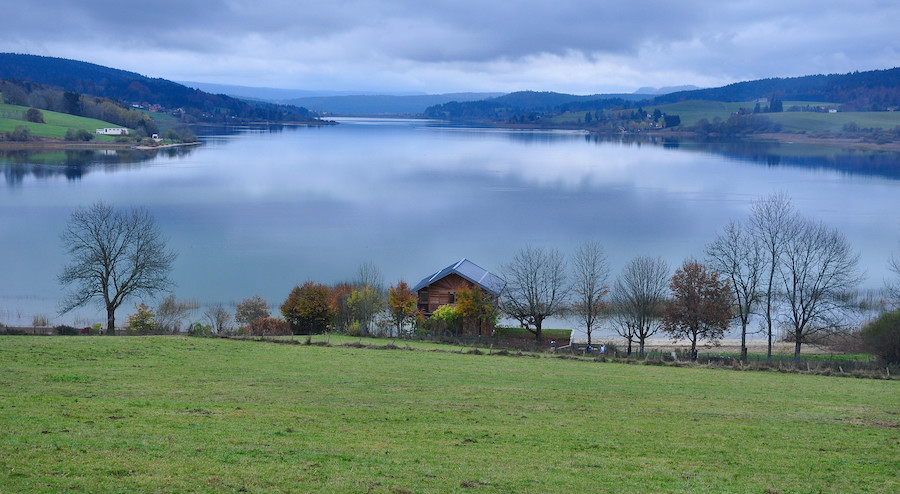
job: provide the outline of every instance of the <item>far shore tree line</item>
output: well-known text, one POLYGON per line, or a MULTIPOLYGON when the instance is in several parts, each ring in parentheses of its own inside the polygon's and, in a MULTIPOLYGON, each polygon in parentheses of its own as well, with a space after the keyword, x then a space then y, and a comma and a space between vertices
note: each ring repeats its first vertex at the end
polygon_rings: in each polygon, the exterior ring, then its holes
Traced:
MULTIPOLYGON (((280 306, 281 318, 272 317, 269 303, 256 295, 237 304, 233 313, 216 304, 203 313, 205 321, 188 324, 187 331, 196 335, 236 332, 252 335, 312 334, 333 331, 353 335, 390 336, 456 334, 468 324, 494 326, 501 315, 515 321, 541 341, 544 322, 550 318, 574 318, 586 332, 590 348, 593 333, 604 320, 627 342, 627 353, 644 353, 647 338, 662 332, 676 339, 690 341, 693 355, 701 342, 716 344, 734 321, 741 325, 742 359, 747 355, 746 342, 752 318, 760 317, 771 357, 773 339, 779 326, 794 345, 794 358, 799 358, 802 345, 858 329, 862 316, 854 293, 862 279, 858 266, 859 258, 841 232, 797 213, 786 194, 780 193, 754 201, 748 219, 728 223, 706 249, 706 262, 689 258, 672 274, 666 262, 657 257, 637 256, 625 265, 610 286, 610 267, 601 244, 592 240, 577 247, 569 263, 558 250, 527 245, 499 270, 507 285, 498 301, 476 287, 459 292, 455 305, 442 306, 427 320, 417 309, 417 296, 402 279, 386 288, 381 273, 371 261, 360 266, 355 280, 329 285, 308 281, 294 288, 280 306)), ((115 312, 126 300, 171 292, 170 272, 177 254, 169 250, 151 215, 144 208, 122 211, 101 202, 74 211, 61 238, 70 260, 58 278, 61 284, 70 288, 59 313, 97 301, 107 310, 107 328, 116 328, 115 312)), ((182 322, 198 310, 196 302, 180 301, 170 294, 154 310, 137 303, 125 329, 139 334, 155 331, 182 332, 182 322)), ((900 330, 895 323, 900 299, 900 256, 890 258, 889 267, 898 277, 887 290, 894 312, 887 312, 861 330, 872 351, 888 359, 900 350, 900 330)))

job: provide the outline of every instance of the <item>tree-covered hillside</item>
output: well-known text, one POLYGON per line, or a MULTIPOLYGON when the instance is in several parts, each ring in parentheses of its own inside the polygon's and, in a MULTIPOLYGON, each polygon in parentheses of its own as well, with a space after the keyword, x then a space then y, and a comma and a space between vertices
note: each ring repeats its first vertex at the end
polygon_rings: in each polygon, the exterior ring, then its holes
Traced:
POLYGON ((317 117, 305 108, 287 105, 244 101, 224 95, 214 95, 160 78, 151 78, 135 73, 79 61, 58 58, 6 53, 0 53, 0 79, 7 79, 21 84, 30 82, 48 85, 72 92, 96 97, 107 98, 126 104, 144 105, 176 113, 189 123, 204 121, 222 121, 226 119, 277 121, 315 121, 317 117))
POLYGON ((425 112, 425 117, 458 120, 510 121, 514 122, 533 121, 545 115, 573 109, 588 110, 604 110, 616 107, 623 108, 632 108, 635 101, 647 99, 647 95, 617 94, 604 95, 598 94, 585 96, 551 92, 520 91, 493 98, 477 101, 459 102, 455 101, 430 107, 425 112))
POLYGON ((749 101, 761 98, 777 98, 783 100, 808 101, 826 101, 841 104, 844 111, 884 111, 890 108, 900 106, 900 67, 894 69, 826 75, 815 75, 791 78, 773 78, 737 83, 717 88, 678 92, 656 97, 653 102, 658 104, 692 100, 701 100, 734 102, 749 101))

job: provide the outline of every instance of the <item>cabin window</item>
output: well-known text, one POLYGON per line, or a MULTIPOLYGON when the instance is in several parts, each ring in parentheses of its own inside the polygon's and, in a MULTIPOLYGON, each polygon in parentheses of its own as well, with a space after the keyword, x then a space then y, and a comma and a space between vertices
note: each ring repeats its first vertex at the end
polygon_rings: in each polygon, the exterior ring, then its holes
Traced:
POLYGON ((454 292, 449 292, 448 299, 448 303, 450 304, 454 304, 456 301, 456 293, 454 292))
POLYGON ((418 300, 419 304, 427 304, 428 302, 428 293, 427 289, 423 289, 418 292, 418 300))

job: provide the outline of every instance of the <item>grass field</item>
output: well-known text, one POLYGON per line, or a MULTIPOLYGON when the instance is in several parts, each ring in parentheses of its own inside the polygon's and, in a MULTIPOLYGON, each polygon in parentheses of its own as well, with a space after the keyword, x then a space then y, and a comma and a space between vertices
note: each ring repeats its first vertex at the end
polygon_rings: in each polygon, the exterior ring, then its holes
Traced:
POLYGON ((180 337, 5 337, 0 338, 0 488, 5 492, 719 492, 897 492, 900 488, 900 382, 756 372, 601 363, 560 359, 466 354, 420 350, 312 346, 180 337))
MULTIPOLYGON (((23 126, 29 129, 32 135, 57 138, 63 138, 69 128, 76 130, 82 129, 94 134, 97 128, 114 127, 118 126, 103 121, 45 110, 41 110, 44 120, 43 124, 24 121, 24 112, 28 110, 28 107, 4 104, 0 104, 0 132, 12 131, 18 126, 23 126)), ((96 135, 93 142, 111 142, 115 141, 115 136, 96 135)))
MULTIPOLYGON (((807 112, 785 112, 760 114, 782 125, 782 132, 819 132, 824 131, 841 132, 845 124, 854 122, 861 128, 873 128, 892 129, 900 124, 900 112, 849 112, 829 113, 807 112)), ((658 106, 663 113, 679 115, 683 126, 694 126, 702 117, 711 121, 716 117, 726 120, 732 113, 737 111, 742 107, 752 110, 754 105, 748 102, 736 103, 729 103, 709 101, 687 101, 658 106)), ((805 102, 787 101, 783 103, 785 109, 795 106, 833 106, 833 104, 821 102, 805 102)), ((650 113, 658 107, 653 106, 644 109, 650 113)))

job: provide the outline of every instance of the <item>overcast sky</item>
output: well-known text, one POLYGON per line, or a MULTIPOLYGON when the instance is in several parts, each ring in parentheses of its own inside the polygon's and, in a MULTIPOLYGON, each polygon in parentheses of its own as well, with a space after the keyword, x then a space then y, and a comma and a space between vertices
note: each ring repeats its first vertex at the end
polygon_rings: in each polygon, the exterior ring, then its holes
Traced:
POLYGON ((643 86, 695 85, 707 87, 760 78, 884 69, 900 66, 900 0, 678 0, 549 0, 156 0, 151 2, 46 0, 2 1, 3 31, 0 35, 0 51, 71 58, 173 80, 298 89, 443 93, 447 92, 541 90, 575 93, 631 92, 643 86))

